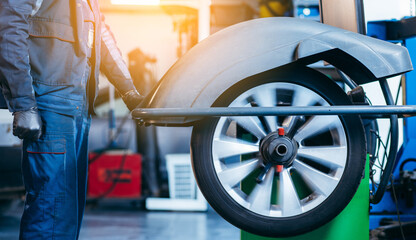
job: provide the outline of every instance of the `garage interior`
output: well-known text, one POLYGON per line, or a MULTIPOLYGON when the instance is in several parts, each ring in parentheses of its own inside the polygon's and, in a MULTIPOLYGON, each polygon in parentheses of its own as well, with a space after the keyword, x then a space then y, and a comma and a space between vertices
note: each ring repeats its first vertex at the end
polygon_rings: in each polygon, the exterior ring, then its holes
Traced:
MULTIPOLYGON (((133 79, 134 85, 145 98, 145 104, 130 112, 123 102, 120 95, 102 73, 89 135, 89 149, 87 203, 79 239, 222 239, 226 240, 307 239, 416 239, 416 137, 415 104, 416 74, 412 68, 416 54, 416 0, 154 0, 99 0, 101 11, 115 38, 133 79)), ((0 196, 0 239, 17 239, 26 195, 21 172, 22 141, 13 135, 13 117, 0 95, 0 196)))

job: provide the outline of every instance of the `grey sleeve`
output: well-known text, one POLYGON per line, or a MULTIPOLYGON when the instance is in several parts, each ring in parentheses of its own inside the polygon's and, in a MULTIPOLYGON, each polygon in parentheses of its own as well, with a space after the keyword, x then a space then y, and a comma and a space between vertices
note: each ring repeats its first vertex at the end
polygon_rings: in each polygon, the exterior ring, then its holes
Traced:
POLYGON ((30 68, 28 50, 29 27, 28 20, 29 16, 35 14, 41 5, 42 0, 4 0, 0 2, 0 82, 3 93, 8 103, 9 110, 13 112, 27 110, 36 106, 36 102, 32 85, 32 78, 30 74, 30 68))

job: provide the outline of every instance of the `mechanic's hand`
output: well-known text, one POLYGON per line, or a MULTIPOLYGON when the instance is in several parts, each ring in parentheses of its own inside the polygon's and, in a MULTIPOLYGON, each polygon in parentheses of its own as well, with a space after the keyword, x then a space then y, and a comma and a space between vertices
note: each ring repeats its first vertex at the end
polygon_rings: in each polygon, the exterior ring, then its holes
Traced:
POLYGON ((123 95, 122 98, 124 102, 127 106, 130 111, 134 110, 142 101, 145 98, 139 94, 136 90, 130 90, 123 95))
POLYGON ((13 134, 21 139, 26 139, 35 140, 39 139, 42 133, 42 122, 38 111, 36 107, 34 107, 30 109, 25 111, 18 111, 13 113, 14 118, 13 123, 13 134))

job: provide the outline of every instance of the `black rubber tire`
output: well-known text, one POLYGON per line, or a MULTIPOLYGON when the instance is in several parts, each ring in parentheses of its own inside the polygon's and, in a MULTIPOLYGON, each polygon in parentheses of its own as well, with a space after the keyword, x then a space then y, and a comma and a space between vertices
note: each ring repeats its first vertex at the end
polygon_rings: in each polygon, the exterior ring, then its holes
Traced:
MULTIPOLYGON (((193 169, 199 187, 210 205, 226 220, 240 229, 258 235, 269 237, 284 237, 293 236, 305 233, 320 227, 334 218, 345 208, 355 194, 361 180, 365 164, 366 151, 365 136, 363 126, 359 116, 340 116, 347 137, 348 155, 344 172, 336 188, 322 203, 313 209, 302 214, 290 217, 269 217, 260 215, 249 210, 240 205, 229 196, 222 186, 215 172, 212 159, 212 140, 214 131, 219 118, 208 118, 194 125, 191 142, 191 150, 193 169)), ((268 71, 241 81, 226 91, 217 100, 213 106, 227 106, 238 96, 249 89, 270 82, 286 82, 298 84, 308 88, 319 94, 332 105, 350 105, 351 103, 347 96, 337 84, 319 72, 305 67, 285 67, 287 68, 268 71)))

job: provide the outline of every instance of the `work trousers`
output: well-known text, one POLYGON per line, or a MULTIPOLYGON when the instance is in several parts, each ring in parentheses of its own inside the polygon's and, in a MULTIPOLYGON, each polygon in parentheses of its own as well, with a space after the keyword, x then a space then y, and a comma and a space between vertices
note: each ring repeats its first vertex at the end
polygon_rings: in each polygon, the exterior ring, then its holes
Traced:
POLYGON ((20 239, 28 239, 32 240, 41 239, 78 239, 85 205, 88 162, 88 134, 91 120, 86 107, 76 116, 63 115, 49 111, 39 110, 43 124, 43 133, 40 139, 36 141, 24 140, 23 145, 22 169, 26 193, 26 199, 20 227, 20 239))

